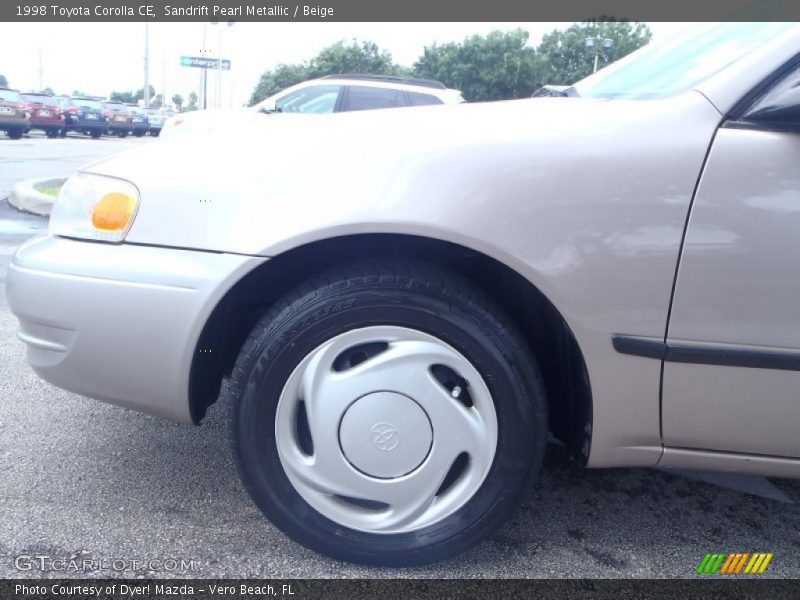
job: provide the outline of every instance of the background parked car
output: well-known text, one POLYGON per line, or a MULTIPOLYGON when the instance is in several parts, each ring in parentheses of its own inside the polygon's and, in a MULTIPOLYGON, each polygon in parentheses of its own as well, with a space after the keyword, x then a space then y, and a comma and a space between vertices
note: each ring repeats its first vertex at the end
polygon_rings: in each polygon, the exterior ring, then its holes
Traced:
POLYGON ((25 132, 30 128, 30 120, 23 101, 18 91, 7 88, 0 88, 0 130, 4 130, 11 139, 20 139, 25 132))
POLYGON ((256 110, 264 112, 295 112, 321 114, 327 113, 442 104, 457 104, 465 101, 459 90, 451 90, 440 82, 432 80, 395 76, 377 76, 361 74, 346 74, 344 75, 332 75, 304 82, 286 89, 264 100, 256 106, 256 110))
POLYGON ((43 130, 50 139, 56 137, 64 126, 65 118, 57 99, 50 94, 34 92, 28 92, 20 95, 25 104, 30 116, 30 128, 43 130))
POLYGON ((65 117, 65 125, 61 133, 65 134, 69 131, 78 131, 89 135, 95 139, 99 138, 108 127, 108 119, 103 113, 103 107, 97 99, 85 97, 73 97, 60 100, 65 117))
POLYGON ((236 120, 251 118, 253 114, 280 113, 317 114, 444 104, 459 104, 465 101, 459 90, 448 89, 441 81, 395 76, 378 76, 363 74, 344 74, 328 76, 307 81, 285 89, 246 110, 220 111, 202 111, 181 114, 167 121, 164 127, 165 134, 172 135, 176 127, 180 126, 180 131, 212 129, 219 126, 232 127, 236 120))
POLYGON ((143 109, 147 115, 149 124, 148 131, 151 136, 159 136, 164 125, 165 118, 158 109, 151 108, 143 109))
POLYGON ((129 107, 119 102, 106 101, 101 103, 108 119, 108 130, 111 135, 115 135, 124 138, 131 132, 133 124, 133 114, 129 107))
POLYGON ((147 112, 143 109, 135 105, 126 104, 125 106, 132 112, 132 134, 137 137, 143 137, 148 131, 150 126, 147 112))

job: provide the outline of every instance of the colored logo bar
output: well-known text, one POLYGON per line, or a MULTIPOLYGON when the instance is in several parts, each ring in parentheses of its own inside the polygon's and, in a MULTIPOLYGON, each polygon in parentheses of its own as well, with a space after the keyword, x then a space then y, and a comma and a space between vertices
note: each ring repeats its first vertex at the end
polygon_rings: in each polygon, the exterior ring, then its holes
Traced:
POLYGON ((773 553, 706 553, 696 570, 696 574, 763 574, 773 557, 773 553))

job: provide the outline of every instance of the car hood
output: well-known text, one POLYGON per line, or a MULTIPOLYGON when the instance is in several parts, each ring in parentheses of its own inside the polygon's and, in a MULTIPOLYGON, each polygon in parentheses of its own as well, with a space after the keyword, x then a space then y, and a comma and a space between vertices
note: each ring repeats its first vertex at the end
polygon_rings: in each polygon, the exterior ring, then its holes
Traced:
MULTIPOLYGON (((276 176, 285 166, 304 164, 319 168, 336 162, 383 158, 417 156, 427 152, 465 151, 469 148, 491 148, 516 140, 537 140, 546 144, 578 145, 585 136, 597 137, 597 131, 635 125, 641 120, 630 107, 630 102, 615 102, 574 98, 538 98, 529 100, 378 110, 326 115, 266 114, 244 109, 193 112, 169 119, 171 128, 185 132, 181 139, 164 138, 157 144, 140 147, 91 165, 91 171, 122 177, 148 186, 162 172, 158 165, 168 163, 171 174, 191 178, 197 166, 224 166, 228 177, 235 174, 245 179, 276 176)), ((217 176, 212 167, 205 177, 212 179, 217 176)))
MULTIPOLYGON (((267 114, 251 108, 237 108, 186 112, 167 118, 164 123, 164 128, 161 135, 165 139, 180 135, 185 136, 206 136, 218 130, 222 133, 233 132, 246 133, 249 127, 257 128, 264 123, 265 119, 279 114, 267 114)), ((295 117, 300 115, 290 115, 295 117)))
MULTIPOLYGON (((181 136, 145 145, 87 167, 90 172, 127 179, 139 188, 143 201, 127 240, 253 254, 272 253, 266 236, 290 244, 289 236, 322 235, 344 223, 368 229, 416 219, 415 211, 426 210, 419 218, 428 222, 436 202, 469 204, 541 194, 567 194, 584 173, 624 169, 627 163, 650 160, 658 166, 660 147, 688 143, 704 152, 720 114, 699 94, 692 93, 666 101, 613 101, 576 98, 540 98, 517 101, 381 110, 318 116, 249 114, 246 127, 215 128, 204 135, 181 136)), ((686 155, 686 165, 696 169, 702 156, 686 155)))

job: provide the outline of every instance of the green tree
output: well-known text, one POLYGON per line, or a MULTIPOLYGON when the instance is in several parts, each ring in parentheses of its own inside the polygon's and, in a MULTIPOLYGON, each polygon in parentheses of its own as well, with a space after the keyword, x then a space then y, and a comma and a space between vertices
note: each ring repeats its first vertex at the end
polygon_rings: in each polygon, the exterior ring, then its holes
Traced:
POLYGON ((528 97, 540 85, 540 67, 536 51, 527 44, 530 34, 520 28, 509 32, 494 31, 485 36, 474 35, 459 43, 434 44, 424 48, 423 54, 414 65, 413 72, 416 76, 438 80, 452 88, 460 89, 468 101, 484 101, 528 97))
POLYGON ((317 56, 306 62, 298 64, 280 64, 273 69, 264 72, 250 98, 250 104, 252 105, 288 87, 309 79, 338 74, 357 73, 379 75, 395 75, 410 74, 409 70, 393 63, 391 54, 387 51, 382 50, 372 41, 360 41, 353 39, 349 44, 340 41, 323 49, 317 56))
POLYGON ((51 95, 55 95, 55 94, 54 90, 50 87, 49 86, 40 91, 44 93, 51 95))
POLYGON ((130 104, 135 103, 136 99, 131 91, 120 92, 118 91, 112 91, 109 97, 111 101, 120 102, 130 104))
POLYGON ((196 92, 191 92, 188 97, 189 101, 187 107, 183 108, 183 112, 193 111, 197 110, 198 96, 196 92))
POLYGON ((174 94, 172 98, 172 102, 178 112, 181 112, 183 106, 184 100, 181 94, 174 94))
POLYGON ((651 38, 651 31, 644 23, 624 21, 588 21, 576 24, 563 31, 554 31, 544 36, 537 50, 542 63, 541 84, 570 85, 591 74, 594 66, 595 51, 599 51, 598 69, 623 57, 649 42, 651 38), (604 48, 601 40, 610 39, 612 43, 611 48, 604 48), (587 47, 587 38, 595 39, 595 46, 587 47))
POLYGON ((8 81, 6 77, 4 75, 0 74, 0 86, 4 87, 8 87, 8 81))
POLYGON ((327 75, 353 73, 380 75, 392 75, 399 74, 401 68, 393 63, 391 54, 387 51, 381 50, 375 42, 352 40, 348 46, 344 41, 340 41, 322 50, 319 55, 310 61, 308 68, 310 77, 319 77, 327 75))
POLYGON ((309 79, 308 67, 304 64, 279 64, 275 69, 269 70, 264 72, 250 98, 250 105, 253 105, 285 88, 309 79))
MULTIPOLYGON (((144 87, 137 91, 134 95, 134 101, 137 102, 144 99, 144 87)), ((152 102, 156 95, 154 87, 151 85, 148 86, 149 92, 149 98, 152 102)))

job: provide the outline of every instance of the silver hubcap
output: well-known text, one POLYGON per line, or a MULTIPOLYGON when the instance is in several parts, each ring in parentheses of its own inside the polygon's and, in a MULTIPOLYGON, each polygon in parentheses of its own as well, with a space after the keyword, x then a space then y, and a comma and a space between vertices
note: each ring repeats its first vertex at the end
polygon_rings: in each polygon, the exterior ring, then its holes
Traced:
POLYGON ((376 533, 402 533, 434 524, 460 508, 478 491, 492 465, 497 443, 497 423, 493 400, 480 374, 463 355, 436 337, 411 329, 389 325, 352 330, 327 341, 304 358, 288 379, 278 403, 275 434, 281 463, 292 485, 309 504, 326 517, 349 528, 376 533))

